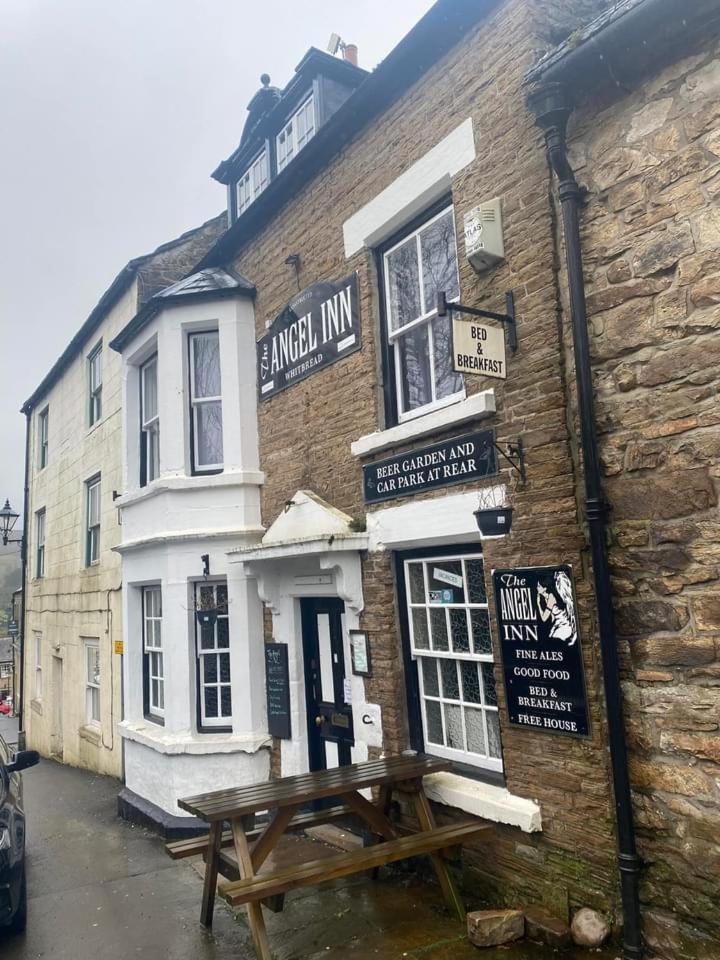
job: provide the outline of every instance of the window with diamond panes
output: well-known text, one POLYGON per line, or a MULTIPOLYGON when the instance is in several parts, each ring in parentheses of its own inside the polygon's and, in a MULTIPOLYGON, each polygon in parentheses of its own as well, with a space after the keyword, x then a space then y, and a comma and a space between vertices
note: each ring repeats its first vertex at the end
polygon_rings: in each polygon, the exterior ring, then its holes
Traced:
POLYGON ((502 771, 500 735, 489 618, 482 557, 473 555, 439 556, 405 561, 405 570, 409 628, 412 656, 417 659, 425 751, 494 771, 502 771))
POLYGON ((196 587, 196 606, 198 610, 217 610, 217 617, 214 623, 205 625, 196 624, 200 709, 200 719, 202 728, 217 727, 230 727, 232 713, 228 605, 227 585, 223 583, 198 583, 196 587))

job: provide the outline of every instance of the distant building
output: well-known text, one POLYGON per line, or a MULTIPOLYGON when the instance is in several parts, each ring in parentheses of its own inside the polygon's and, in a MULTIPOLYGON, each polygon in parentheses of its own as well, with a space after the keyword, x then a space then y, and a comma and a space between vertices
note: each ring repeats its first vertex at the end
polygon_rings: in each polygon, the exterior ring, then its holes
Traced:
POLYGON ((113 549, 120 540, 119 516, 113 500, 122 487, 121 363, 107 343, 157 290, 182 276, 218 236, 224 221, 217 218, 146 255, 135 259, 120 272, 49 373, 22 408, 29 419, 29 511, 26 519, 27 545, 26 622, 24 628, 24 722, 27 746, 67 763, 118 776, 122 775, 122 743, 116 731, 122 715, 122 619, 120 557, 113 549))
POLYGON ((14 638, 11 636, 0 638, 0 702, 13 697, 14 689, 15 659, 14 638))

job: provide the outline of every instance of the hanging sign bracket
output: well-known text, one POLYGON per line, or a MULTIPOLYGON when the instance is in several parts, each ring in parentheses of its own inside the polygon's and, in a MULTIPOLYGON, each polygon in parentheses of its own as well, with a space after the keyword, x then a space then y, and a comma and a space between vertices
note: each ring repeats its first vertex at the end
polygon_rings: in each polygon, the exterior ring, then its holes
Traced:
POLYGON ((499 321, 505 326, 507 343, 513 353, 516 352, 518 343, 514 305, 514 296, 512 291, 507 291, 505 295, 506 305, 506 314, 483 310, 465 305, 458 302, 449 302, 444 291, 437 291, 437 314, 441 317, 458 313, 499 321))
POLYGON ((505 450, 500 446, 497 442, 493 441, 493 445, 497 451, 510 465, 518 474, 523 484, 526 482, 526 474, 524 452, 522 438, 518 437, 516 444, 508 443, 505 450))

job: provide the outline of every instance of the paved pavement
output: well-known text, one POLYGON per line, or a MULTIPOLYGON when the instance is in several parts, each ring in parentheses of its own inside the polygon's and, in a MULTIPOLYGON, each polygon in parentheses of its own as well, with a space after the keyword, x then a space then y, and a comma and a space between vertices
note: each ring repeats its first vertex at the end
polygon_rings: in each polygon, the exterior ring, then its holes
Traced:
POLYGON ((197 921, 201 889, 197 874, 188 864, 172 862, 165 854, 161 840, 148 832, 119 820, 115 814, 119 782, 45 760, 23 774, 28 830, 28 927, 26 935, 0 942, 2 960, 29 960, 40 957, 55 960, 122 960, 134 957, 161 960, 251 960, 253 954, 247 949, 248 933, 220 903, 213 933, 206 932, 197 921))
MULTIPOLYGON (((198 920, 201 894, 200 875, 188 861, 173 862, 165 854, 162 841, 150 832, 119 820, 116 816, 118 781, 44 760, 23 774, 28 825, 28 870, 29 918, 26 936, 0 939, 1 960, 127 960, 134 957, 149 960, 256 960, 242 910, 237 919, 222 901, 217 902, 212 933, 203 929, 198 920)), ((462 927, 445 912, 437 885, 420 883, 413 873, 384 877, 373 883, 367 874, 323 887, 295 891, 288 896, 284 912, 265 915, 275 960, 478 960, 479 951, 467 943, 462 927)), ((558 954, 528 942, 508 947, 482 951, 482 960, 550 960, 558 954)), ((289 839, 281 858, 313 859, 329 849, 317 841, 289 839)), ((593 953, 593 960, 612 960, 617 953, 593 953)), ((9 726, 0 731, 9 738, 9 726)))
POLYGON ((17 718, 12 717, 0 714, 0 737, 1 735, 10 746, 16 744, 18 731, 18 722, 17 718))

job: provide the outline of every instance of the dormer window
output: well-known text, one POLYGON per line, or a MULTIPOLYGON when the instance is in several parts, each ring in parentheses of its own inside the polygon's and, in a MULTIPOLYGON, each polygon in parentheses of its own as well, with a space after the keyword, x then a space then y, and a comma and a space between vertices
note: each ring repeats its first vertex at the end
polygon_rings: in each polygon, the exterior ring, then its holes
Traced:
POLYGON ((314 106, 314 99, 311 94, 293 115, 277 136, 276 140, 277 162, 277 172, 282 171, 293 158, 307 143, 314 134, 316 128, 314 106))
POLYGON ((267 153, 264 149, 260 155, 256 158, 237 183, 237 211, 238 217, 253 202, 266 187, 268 183, 268 170, 267 153))

